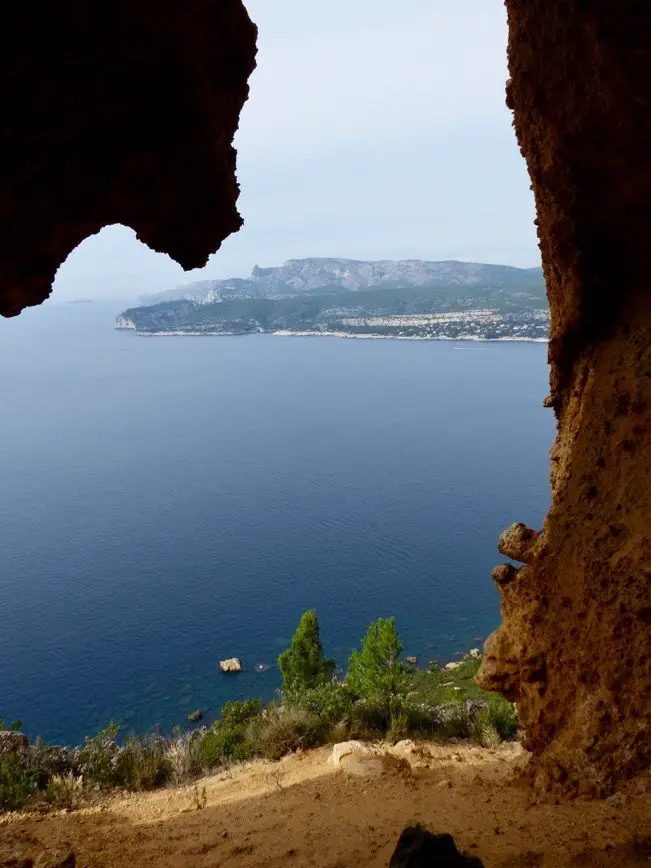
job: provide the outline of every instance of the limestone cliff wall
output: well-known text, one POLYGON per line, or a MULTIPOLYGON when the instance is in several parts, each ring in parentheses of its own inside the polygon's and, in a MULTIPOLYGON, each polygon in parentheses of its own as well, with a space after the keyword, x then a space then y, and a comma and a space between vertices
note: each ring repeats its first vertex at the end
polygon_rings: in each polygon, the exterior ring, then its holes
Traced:
POLYGON ((501 546, 504 553, 529 562, 516 572, 503 567, 494 574, 503 595, 503 625, 489 640, 480 683, 502 689, 519 703, 535 784, 541 792, 603 794, 651 762, 651 311, 647 249, 648 217, 651 199, 651 6, 627 0, 614 4, 605 0, 508 0, 510 81, 507 90, 518 140, 530 172, 537 206, 537 224, 552 316, 550 403, 558 417, 558 436, 551 455, 553 501, 539 540, 527 552, 506 537, 501 546))

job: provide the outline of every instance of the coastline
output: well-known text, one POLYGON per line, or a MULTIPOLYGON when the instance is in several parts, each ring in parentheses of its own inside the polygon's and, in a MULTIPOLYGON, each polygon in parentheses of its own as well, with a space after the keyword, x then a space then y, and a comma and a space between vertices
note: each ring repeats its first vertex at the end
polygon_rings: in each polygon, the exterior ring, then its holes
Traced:
POLYGON ((299 331, 281 330, 266 332, 228 332, 171 330, 151 332, 140 331, 136 330, 136 335, 142 337, 169 337, 173 336, 194 337, 216 337, 247 336, 253 334, 268 334, 281 337, 325 337, 360 340, 395 340, 418 341, 461 341, 482 342, 548 343, 549 338, 536 338, 513 336, 490 338, 473 335, 446 336, 390 335, 353 333, 334 331, 299 331))

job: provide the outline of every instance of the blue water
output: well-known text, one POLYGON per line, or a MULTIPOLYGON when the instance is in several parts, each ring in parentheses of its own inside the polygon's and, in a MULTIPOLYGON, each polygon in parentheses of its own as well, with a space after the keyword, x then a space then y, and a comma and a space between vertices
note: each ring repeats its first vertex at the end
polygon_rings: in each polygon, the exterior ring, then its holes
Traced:
POLYGON ((196 708, 215 711, 227 698, 272 694, 280 678, 276 669, 257 674, 255 663, 274 664, 305 608, 318 610, 326 650, 342 664, 373 618, 395 614, 408 654, 443 661, 476 644, 498 624, 498 597, 490 579, 499 531, 516 519, 539 526, 548 506, 547 455, 554 433, 553 415, 540 406, 548 388, 545 345, 370 341, 252 336, 229 338, 144 338, 111 329, 114 310, 92 304, 45 307, 0 324, 0 595, 0 716, 22 718, 29 733, 54 741, 78 741, 113 718, 138 732, 158 723, 167 730, 196 708), (237 677, 219 674, 219 658, 241 655, 248 670, 237 677))

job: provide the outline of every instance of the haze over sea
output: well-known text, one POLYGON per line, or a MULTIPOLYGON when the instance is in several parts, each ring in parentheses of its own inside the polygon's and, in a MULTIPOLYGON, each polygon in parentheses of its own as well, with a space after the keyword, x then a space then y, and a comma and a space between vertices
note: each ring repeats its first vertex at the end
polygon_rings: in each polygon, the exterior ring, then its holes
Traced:
POLYGON ((394 614, 408 654, 443 662, 479 643, 499 622, 499 600, 490 578, 499 532, 516 519, 538 527, 549 504, 547 453, 554 435, 554 415, 542 407, 548 379, 545 345, 293 338, 266 335, 223 338, 142 338, 112 329, 113 307, 97 304, 49 305, 0 324, 0 374, 3 423, 0 444, 0 590, 2 602, 0 641, 0 717, 23 719, 27 733, 55 741, 77 742, 112 719, 140 732, 156 724, 167 730, 197 708, 214 712, 227 698, 273 694, 280 680, 277 669, 256 673, 255 663, 274 664, 305 609, 317 608, 326 650, 342 665, 372 619, 394 614), (246 671, 236 676, 220 675, 217 661, 233 654, 244 658, 246 671))

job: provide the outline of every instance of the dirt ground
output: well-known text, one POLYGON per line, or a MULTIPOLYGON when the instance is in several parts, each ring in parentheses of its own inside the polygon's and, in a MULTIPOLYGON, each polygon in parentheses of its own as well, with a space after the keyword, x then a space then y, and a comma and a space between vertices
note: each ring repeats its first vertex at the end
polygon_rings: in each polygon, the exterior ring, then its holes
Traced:
POLYGON ((258 761, 203 780, 196 785, 127 796, 71 813, 5 815, 0 821, 0 865, 9 865, 12 858, 75 850, 78 867, 109 868, 116 866, 197 866, 327 866, 331 868, 387 865, 402 827, 418 820, 433 831, 451 832, 461 850, 481 858, 487 868, 531 868, 535 866, 648 866, 651 861, 651 781, 648 776, 631 782, 623 792, 603 801, 531 805, 527 788, 514 779, 526 760, 518 745, 503 745, 494 749, 459 746, 434 747, 424 744, 405 749, 412 773, 396 770, 375 778, 353 777, 327 763, 332 749, 323 748, 290 756, 278 763, 258 761))

